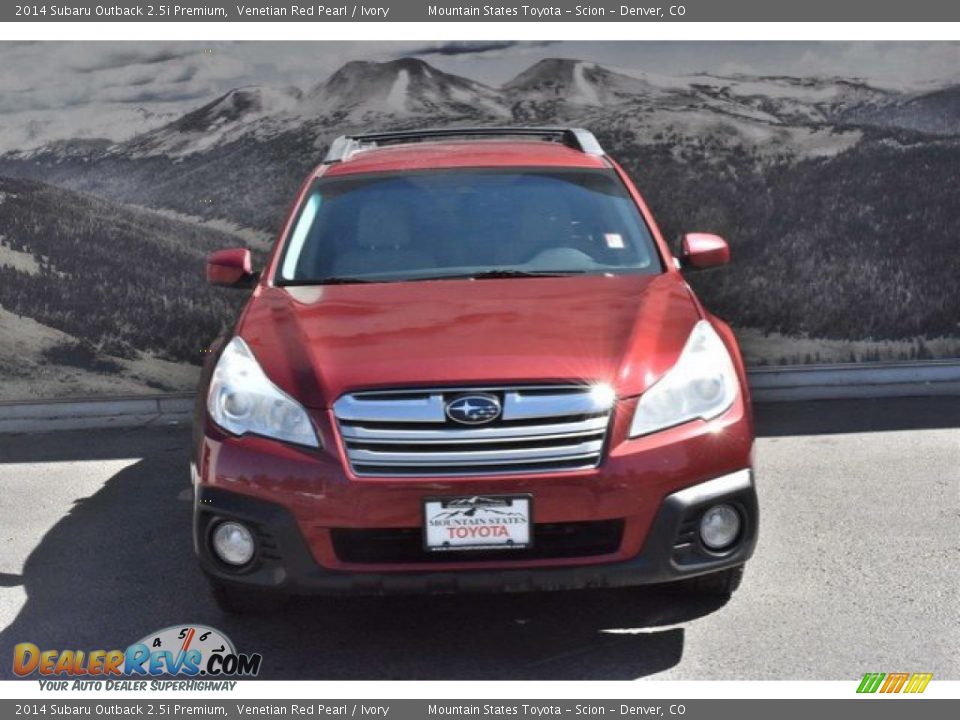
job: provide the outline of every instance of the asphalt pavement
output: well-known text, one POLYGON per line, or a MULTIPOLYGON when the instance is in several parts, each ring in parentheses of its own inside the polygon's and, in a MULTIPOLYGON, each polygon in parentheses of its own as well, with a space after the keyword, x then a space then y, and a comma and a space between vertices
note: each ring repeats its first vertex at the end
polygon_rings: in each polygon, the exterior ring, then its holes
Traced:
POLYGON ((10 678, 13 645, 29 641, 45 648, 107 649, 126 646, 154 630, 190 621, 223 629, 240 651, 264 654, 262 677, 277 679, 718 679, 857 679, 867 672, 932 672, 937 679, 960 680, 960 397, 791 403, 759 406, 756 464, 761 507, 760 542, 739 592, 726 604, 696 600, 665 587, 535 594, 341 599, 297 599, 283 615, 255 619, 230 617, 218 611, 193 560, 190 535, 191 494, 187 464, 188 429, 182 426, 0 436, 0 678, 10 678))

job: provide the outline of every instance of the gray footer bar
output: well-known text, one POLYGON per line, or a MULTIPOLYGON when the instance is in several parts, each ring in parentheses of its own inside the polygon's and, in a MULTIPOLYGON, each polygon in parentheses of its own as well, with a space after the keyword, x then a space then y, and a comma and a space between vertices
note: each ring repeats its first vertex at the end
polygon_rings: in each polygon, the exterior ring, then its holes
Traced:
MULTIPOLYGON (((698 700, 632 698, 619 700, 599 699, 565 700, 351 700, 227 699, 149 698, 126 700, 103 698, 32 700, 19 702, 11 700, 0 701, 2 717, 29 714, 42 717, 50 715, 84 715, 98 717, 118 715, 162 715, 168 717, 268 718, 298 716, 317 718, 387 718, 391 720, 425 720, 429 718, 531 718, 574 717, 631 718, 652 717, 691 720, 747 720, 754 718, 789 720, 821 717, 866 718, 873 720, 899 720, 909 714, 911 720, 953 717, 959 701, 925 698, 921 695, 856 696, 856 681, 851 681, 851 699, 736 699, 698 700), (30 707, 26 714, 22 711, 24 704, 30 707), (910 702, 909 711, 902 705, 910 702)), ((642 695, 642 685, 637 688, 637 696, 642 695)))
MULTIPOLYGON (((920 363, 878 363, 874 364, 757 368, 749 371, 749 380, 754 403, 861 398, 960 395, 960 361, 932 361, 920 363)), ((92 398, 74 400, 0 403, 0 433, 20 433, 117 427, 132 427, 188 423, 194 410, 194 395, 186 393, 141 397, 92 398)))

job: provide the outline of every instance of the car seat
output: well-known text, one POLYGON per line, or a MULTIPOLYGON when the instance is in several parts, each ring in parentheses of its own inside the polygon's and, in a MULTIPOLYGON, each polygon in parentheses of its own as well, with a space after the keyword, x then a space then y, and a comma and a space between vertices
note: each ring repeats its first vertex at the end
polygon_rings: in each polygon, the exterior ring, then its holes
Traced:
POLYGON ((360 214, 357 223, 353 247, 340 252, 333 264, 333 274, 345 276, 359 274, 433 268, 435 263, 431 255, 410 247, 412 240, 409 213, 403 205, 394 201, 379 200, 367 204, 360 214))
POLYGON ((523 264, 545 250, 570 246, 573 232, 572 216, 561 194, 538 193, 526 199, 519 213, 519 220, 515 241, 501 246, 497 249, 496 258, 497 263, 503 265, 523 264))

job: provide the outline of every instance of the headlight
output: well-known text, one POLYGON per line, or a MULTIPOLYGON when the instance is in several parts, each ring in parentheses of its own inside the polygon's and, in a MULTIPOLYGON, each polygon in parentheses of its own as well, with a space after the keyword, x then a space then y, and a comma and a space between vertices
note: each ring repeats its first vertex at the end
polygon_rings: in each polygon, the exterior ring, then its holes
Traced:
POLYGON ((219 359, 213 375, 207 399, 208 413, 219 426, 236 435, 251 433, 312 447, 320 447, 318 437, 304 408, 270 381, 260 367, 246 343, 236 336, 227 345, 219 359))
POLYGON ((732 406, 738 390, 738 380, 733 363, 720 337, 708 322, 700 320, 694 328, 676 364, 640 397, 630 429, 630 437, 640 436, 696 419, 708 420, 721 414, 732 406))

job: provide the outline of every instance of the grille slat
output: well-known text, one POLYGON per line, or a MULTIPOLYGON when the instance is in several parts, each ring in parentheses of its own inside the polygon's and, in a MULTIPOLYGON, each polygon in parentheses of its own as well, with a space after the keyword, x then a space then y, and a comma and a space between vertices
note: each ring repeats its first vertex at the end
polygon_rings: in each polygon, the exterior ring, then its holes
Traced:
POLYGON ((410 452, 380 451, 358 448, 353 448, 349 451, 352 460, 365 464, 393 464, 468 465, 528 462, 539 462, 545 459, 558 458, 585 457, 598 453, 602 446, 602 439, 566 446, 541 447, 493 450, 466 450, 451 452, 440 449, 416 450, 410 452), (425 457, 429 461, 424 463, 425 457))
POLYGON ((553 424, 542 424, 510 427, 501 425, 478 428, 465 427, 457 431, 447 428, 442 430, 422 429, 384 429, 361 425, 353 425, 341 421, 341 433, 345 438, 368 442, 388 442, 392 444, 404 442, 426 443, 434 441, 439 442, 461 442, 465 441, 486 442, 507 440, 561 438, 595 434, 605 432, 608 421, 606 414, 578 421, 553 424))
POLYGON ((467 388, 357 393, 341 397, 333 407, 351 466, 358 475, 456 475, 546 471, 591 468, 599 463, 610 418, 611 400, 582 385, 541 387, 467 388), (483 393, 497 397, 502 405, 501 417, 481 427, 456 423, 447 417, 444 407, 455 398, 474 393, 483 393))

